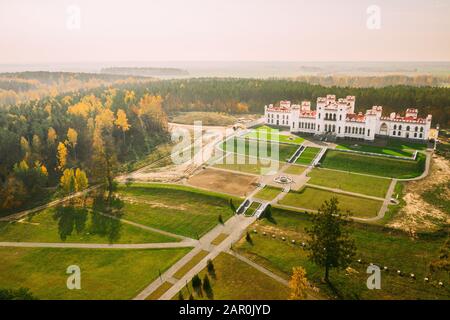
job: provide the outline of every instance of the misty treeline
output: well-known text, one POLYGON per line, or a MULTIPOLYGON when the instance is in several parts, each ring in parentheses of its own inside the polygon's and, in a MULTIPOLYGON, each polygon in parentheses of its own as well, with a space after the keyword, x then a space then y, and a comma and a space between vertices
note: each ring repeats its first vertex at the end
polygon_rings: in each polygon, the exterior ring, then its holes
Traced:
POLYGON ((166 114, 162 108, 162 97, 142 92, 138 94, 131 90, 109 88, 58 96, 0 108, 0 212, 4 214, 40 201, 47 196, 51 196, 56 191, 66 194, 82 190, 95 183, 104 183, 111 191, 113 178, 121 164, 138 158, 149 153, 158 145, 169 140, 166 114))

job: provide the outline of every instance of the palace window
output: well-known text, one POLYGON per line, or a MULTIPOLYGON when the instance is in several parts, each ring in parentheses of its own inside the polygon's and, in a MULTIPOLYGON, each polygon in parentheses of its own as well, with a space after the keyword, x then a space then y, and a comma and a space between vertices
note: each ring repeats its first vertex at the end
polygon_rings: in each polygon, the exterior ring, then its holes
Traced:
POLYGON ((424 130, 424 128, 422 126, 420 129, 420 132, 423 132, 424 130))
POLYGON ((367 135, 370 136, 370 129, 368 129, 368 131, 367 135))
POLYGON ((396 130, 397 129, 397 125, 394 125, 393 129, 396 130))
POLYGON ((400 124, 399 129, 400 130, 402 130, 402 126, 400 124))
POLYGON ((406 129, 408 131, 410 131, 410 126, 407 126, 406 129))
POLYGON ((420 132, 419 137, 422 138, 423 136, 422 132, 421 134, 420 132))
POLYGON ((418 127, 416 125, 415 129, 416 133, 418 131, 418 127))
POLYGON ((396 134, 396 131, 393 131, 393 136, 397 135, 396 134))

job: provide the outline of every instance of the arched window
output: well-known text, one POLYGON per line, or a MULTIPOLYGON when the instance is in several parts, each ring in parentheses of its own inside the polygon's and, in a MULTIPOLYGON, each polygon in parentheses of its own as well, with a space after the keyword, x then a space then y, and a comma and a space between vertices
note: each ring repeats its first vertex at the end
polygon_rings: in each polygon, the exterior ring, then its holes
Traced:
POLYGON ((333 132, 337 131, 336 130, 335 125, 333 125, 333 132))
POLYGON ((339 119, 341 122, 342 118, 342 115, 340 115, 339 119))
POLYGON ((408 131, 410 131, 410 126, 407 126, 406 129, 408 131))
POLYGON ((336 114, 333 114, 333 120, 336 120, 336 114))
POLYGON ((395 131, 397 129, 397 125, 394 125, 393 128, 395 131))
POLYGON ((396 131, 393 131, 393 136, 397 135, 396 134, 396 131))
POLYGON ((420 132, 423 132, 424 130, 424 128, 422 126, 420 129, 420 132))
POLYGON ((418 127, 416 126, 415 128, 415 132, 417 132, 418 131, 418 127))
POLYGON ((341 127, 338 127, 338 132, 340 135, 341 131, 341 127))
POLYGON ((402 125, 400 125, 399 128, 399 130, 402 130, 402 125))
POLYGON ((322 118, 319 116, 321 116, 319 112, 318 117, 318 119, 322 118))
POLYGON ((414 133, 414 138, 418 137, 417 136, 417 133, 414 133))
POLYGON ((422 132, 421 134, 420 132, 419 137, 422 138, 423 136, 422 132))

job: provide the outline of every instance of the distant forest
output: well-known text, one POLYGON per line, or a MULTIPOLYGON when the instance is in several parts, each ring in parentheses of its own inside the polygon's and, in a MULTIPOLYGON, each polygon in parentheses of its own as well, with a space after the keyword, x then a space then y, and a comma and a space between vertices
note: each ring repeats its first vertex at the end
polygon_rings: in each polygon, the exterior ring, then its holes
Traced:
POLYGON ((122 75, 141 76, 184 76, 189 75, 188 71, 182 69, 174 68, 163 68, 141 67, 112 67, 106 68, 101 69, 101 73, 108 74, 122 75))

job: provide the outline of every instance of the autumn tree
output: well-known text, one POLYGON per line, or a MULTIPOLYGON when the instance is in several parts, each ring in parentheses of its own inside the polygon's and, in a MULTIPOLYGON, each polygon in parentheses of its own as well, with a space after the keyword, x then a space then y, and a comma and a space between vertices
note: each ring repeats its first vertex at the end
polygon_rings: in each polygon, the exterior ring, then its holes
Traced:
POLYGON ((307 229, 307 232, 310 237, 307 248, 309 251, 309 259, 317 265, 325 268, 324 280, 329 283, 329 271, 333 268, 344 269, 350 264, 351 260, 355 254, 356 247, 354 241, 349 236, 349 232, 346 227, 348 213, 342 213, 338 206, 338 202, 337 198, 333 197, 329 201, 325 201, 319 210, 318 213, 312 216, 312 227, 307 229))
POLYGON ((307 291, 309 287, 309 284, 306 276, 306 272, 304 268, 300 267, 294 267, 293 269, 293 273, 289 282, 289 286, 291 290, 290 300, 305 300, 307 297, 307 291))
POLYGON ((57 135, 56 131, 51 126, 48 130, 47 135, 47 143, 50 145, 54 145, 56 143, 57 135))
POLYGON ((120 108, 117 112, 117 117, 115 121, 115 125, 122 131, 123 135, 123 141, 125 145, 125 132, 127 132, 130 128, 131 127, 128 121, 126 113, 121 109, 120 108))
POLYGON ((63 171, 67 163, 67 158, 68 152, 66 147, 64 143, 59 142, 57 149, 58 166, 58 170, 63 171))
POLYGON ((76 147, 78 140, 78 135, 77 131, 71 128, 69 128, 67 132, 67 135, 68 143, 71 147, 74 153, 74 156, 76 160, 76 147))

